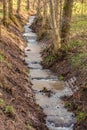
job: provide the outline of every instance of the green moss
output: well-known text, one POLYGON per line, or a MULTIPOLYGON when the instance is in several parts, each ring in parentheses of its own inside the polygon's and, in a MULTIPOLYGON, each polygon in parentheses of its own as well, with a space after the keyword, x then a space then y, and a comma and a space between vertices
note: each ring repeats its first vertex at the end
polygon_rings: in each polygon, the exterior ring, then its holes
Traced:
POLYGON ((82 111, 78 112, 77 117, 77 122, 79 123, 84 120, 87 116, 87 113, 85 112, 80 112, 82 111))
POLYGON ((64 77, 61 75, 58 76, 58 77, 60 81, 64 80, 64 77))
POLYGON ((14 108, 12 107, 14 106, 6 106, 5 111, 8 115, 9 114, 13 115, 15 112, 14 108))

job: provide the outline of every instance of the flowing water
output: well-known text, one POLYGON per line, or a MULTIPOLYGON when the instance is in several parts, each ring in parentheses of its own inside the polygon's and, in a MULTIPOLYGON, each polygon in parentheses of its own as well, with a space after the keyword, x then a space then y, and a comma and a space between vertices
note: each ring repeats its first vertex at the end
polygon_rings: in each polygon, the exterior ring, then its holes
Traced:
POLYGON ((51 71, 47 69, 43 69, 41 64, 40 63, 42 59, 40 53, 42 49, 42 47, 37 41, 37 35, 31 31, 33 30, 28 27, 32 24, 32 23, 35 17, 33 16, 31 16, 29 20, 29 21, 25 27, 25 31, 24 36, 26 38, 27 42, 27 46, 25 49, 25 53, 27 56, 25 59, 26 62, 30 68, 30 73, 29 75, 33 84, 32 89, 33 87, 34 93, 35 91, 36 103, 38 104, 42 107, 45 114, 47 115, 46 120, 46 124, 49 129, 50 130, 73 130, 73 126, 75 122, 74 116, 73 113, 67 111, 65 107, 64 109, 64 103, 61 99, 62 96, 67 95, 71 95, 72 93, 71 89, 67 86, 66 87, 63 81, 59 81, 57 76, 51 72, 51 71))

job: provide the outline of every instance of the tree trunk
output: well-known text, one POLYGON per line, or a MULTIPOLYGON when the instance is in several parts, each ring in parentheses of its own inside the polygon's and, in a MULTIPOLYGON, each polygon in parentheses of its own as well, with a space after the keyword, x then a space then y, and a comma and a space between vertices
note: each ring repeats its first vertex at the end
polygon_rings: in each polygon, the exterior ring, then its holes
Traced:
POLYGON ((43 3, 43 7, 44 5, 43 10, 43 16, 42 27, 45 27, 46 23, 46 21, 47 15, 46 17, 47 12, 47 8, 46 3, 47 5, 47 0, 44 0, 43 3))
POLYGON ((72 12, 73 4, 73 0, 65 0, 63 11, 62 21, 61 34, 62 42, 63 44, 67 44, 69 40, 70 27, 71 21, 72 12))
POLYGON ((57 4, 58 5, 56 8, 56 1, 54 0, 50 0, 50 16, 51 20, 52 32, 53 39, 54 41, 53 40, 54 46, 54 50, 53 48, 54 53, 57 53, 59 48, 61 47, 61 43, 60 32, 60 12, 59 14, 60 11, 59 0, 57 4), (57 13, 57 18, 56 16, 57 13))
POLYGON ((3 24, 5 25, 7 22, 7 0, 3 0, 3 24))
POLYGON ((1 38, 1 19, 0 21, 0 40, 1 38))
POLYGON ((27 0, 27 4, 26 9, 29 10, 30 8, 30 4, 29 0, 27 0))
POLYGON ((11 20, 12 20, 13 16, 13 0, 8 0, 8 15, 11 20))
POLYGON ((62 18, 62 17, 63 9, 62 11, 63 5, 63 0, 60 0, 60 30, 61 30, 62 18))
POLYGON ((41 0, 38 0, 37 5, 37 17, 40 16, 40 4, 41 0))
POLYGON ((20 15, 20 11, 21 5, 21 0, 18 0, 17 3, 17 11, 16 12, 18 16, 20 15))
POLYGON ((32 6, 34 10, 35 8, 35 4, 38 2, 35 0, 33 0, 32 6))
POLYGON ((84 12, 84 0, 81 1, 82 7, 81 12, 81 16, 83 16, 84 12))

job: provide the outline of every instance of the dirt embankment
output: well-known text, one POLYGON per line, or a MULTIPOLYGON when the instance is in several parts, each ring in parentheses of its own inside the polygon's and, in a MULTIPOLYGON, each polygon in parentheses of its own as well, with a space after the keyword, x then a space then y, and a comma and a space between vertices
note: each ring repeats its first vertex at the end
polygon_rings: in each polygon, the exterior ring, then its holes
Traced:
POLYGON ((31 87, 31 83, 28 76, 29 71, 27 67, 26 67, 23 58, 24 60, 24 53, 23 51, 25 46, 25 42, 23 38, 22 39, 22 34, 21 32, 16 25, 12 24, 7 28, 6 29, 3 25, 2 28, 2 36, 0 40, 0 130, 47 130, 47 129, 44 124, 44 118, 45 116, 42 111, 40 107, 37 105, 35 103, 34 95, 31 87))
POLYGON ((65 105, 69 111, 73 111, 74 112, 76 116, 77 122, 75 125, 74 130, 87 130, 87 32, 85 32, 74 37, 71 41, 70 45, 68 49, 66 48, 68 50, 63 49, 61 52, 61 49, 58 53, 58 55, 54 56, 51 52, 52 47, 51 49, 50 47, 53 41, 50 35, 50 29, 46 24, 45 28, 42 28, 41 23, 41 19, 36 19, 36 20, 31 27, 38 35, 38 39, 40 39, 40 43, 42 43, 46 46, 47 46, 45 50, 42 52, 43 62, 42 61, 43 67, 51 69, 51 70, 57 74, 60 80, 71 81, 69 80, 73 77, 76 77, 76 81, 74 85, 73 84, 74 89, 77 85, 79 90, 75 92, 74 93, 71 97, 64 97, 65 101, 65 105))

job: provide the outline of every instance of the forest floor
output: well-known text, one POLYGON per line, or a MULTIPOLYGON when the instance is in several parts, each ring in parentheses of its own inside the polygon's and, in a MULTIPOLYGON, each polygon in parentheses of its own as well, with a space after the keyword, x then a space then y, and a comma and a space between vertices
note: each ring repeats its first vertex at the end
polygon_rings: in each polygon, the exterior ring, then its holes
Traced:
MULTIPOLYGON (((42 45, 43 44, 45 47, 46 48, 42 51, 42 55, 43 61, 42 60, 43 67, 51 69, 51 70, 57 74, 59 79, 61 80, 68 81, 73 77, 76 77, 76 82, 74 85, 78 87, 78 91, 74 92, 74 94, 70 97, 64 97, 65 102, 65 106, 69 111, 73 111, 74 112, 76 116, 77 122, 75 125, 74 130, 87 130, 87 31, 86 29, 80 33, 77 34, 72 36, 70 40, 69 46, 66 49, 65 47, 60 50, 56 56, 52 54, 50 50, 52 49, 51 46, 53 42, 50 34, 49 25, 47 24, 43 29, 41 25, 42 21, 40 17, 38 20, 37 18, 31 27, 38 35, 38 39, 42 45)), ((79 27, 79 30, 81 30, 81 27, 79 27)), ((86 27, 85 24, 84 26, 86 27)), ((75 26, 77 26, 76 24, 75 26)), ((73 29, 74 31, 74 28, 73 29)))
POLYGON ((25 63, 23 59, 24 59, 25 55, 24 54, 24 49, 26 45, 26 41, 23 38, 23 30, 22 28, 26 22, 25 18, 23 17, 21 17, 19 21, 17 18, 16 21, 17 23, 21 23, 19 27, 15 24, 12 21, 8 27, 4 27, 2 24, 0 43, 0 130, 47 130, 47 129, 44 123, 44 119, 45 115, 44 115, 42 110, 39 106, 35 104, 35 101, 34 94, 31 87, 31 82, 30 82, 28 74, 29 74, 29 69, 27 68, 25 63))

